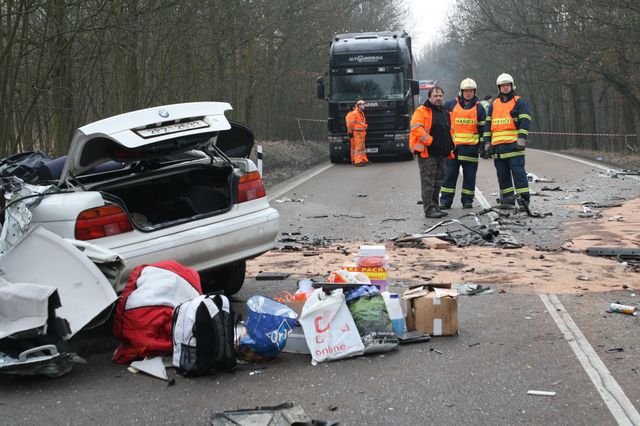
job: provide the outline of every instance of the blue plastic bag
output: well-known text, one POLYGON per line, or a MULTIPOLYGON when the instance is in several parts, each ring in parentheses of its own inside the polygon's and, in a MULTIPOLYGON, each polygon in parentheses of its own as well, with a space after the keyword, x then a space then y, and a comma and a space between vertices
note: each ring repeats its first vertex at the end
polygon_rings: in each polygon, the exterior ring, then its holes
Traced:
POLYGON ((268 359, 274 357, 281 352, 286 344, 287 338, 290 333, 296 324, 298 314, 291 308, 272 299, 258 295, 250 298, 247 302, 247 319, 245 324, 247 335, 240 342, 240 349, 248 349, 252 352, 268 359))

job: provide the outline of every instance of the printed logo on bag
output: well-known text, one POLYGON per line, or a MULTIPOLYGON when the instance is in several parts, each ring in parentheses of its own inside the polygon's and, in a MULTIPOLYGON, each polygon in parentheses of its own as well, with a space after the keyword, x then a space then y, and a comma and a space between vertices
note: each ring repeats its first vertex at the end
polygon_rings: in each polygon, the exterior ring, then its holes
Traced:
POLYGON ((278 329, 266 334, 266 335, 270 340, 273 343, 277 345, 278 349, 281 349, 286 343, 287 338, 292 330, 287 321, 283 320, 278 329))
POLYGON ((345 332, 346 332, 350 331, 350 327, 349 324, 345 323, 340 329, 340 331, 345 332))
POLYGON ((321 344, 319 343, 324 343, 324 339, 325 340, 323 336, 317 335, 316 336, 316 343, 321 344))
POLYGON ((330 327, 330 323, 326 324, 326 327, 321 327, 321 326, 320 322, 323 320, 322 316, 317 316, 314 321, 315 329, 317 333, 322 333, 328 331, 330 327))

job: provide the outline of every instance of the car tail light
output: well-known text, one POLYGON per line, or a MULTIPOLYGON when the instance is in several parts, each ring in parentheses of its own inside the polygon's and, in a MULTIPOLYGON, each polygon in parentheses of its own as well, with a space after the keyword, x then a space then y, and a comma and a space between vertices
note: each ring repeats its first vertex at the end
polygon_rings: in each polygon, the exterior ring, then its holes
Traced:
POLYGON ((252 171, 239 178, 238 189, 238 203, 244 202, 259 198, 266 197, 266 192, 260 173, 256 171, 252 171))
POLYGON ((77 216, 75 227, 75 238, 79 240, 90 240, 132 231, 133 227, 126 212, 119 206, 115 205, 108 205, 83 211, 77 216))

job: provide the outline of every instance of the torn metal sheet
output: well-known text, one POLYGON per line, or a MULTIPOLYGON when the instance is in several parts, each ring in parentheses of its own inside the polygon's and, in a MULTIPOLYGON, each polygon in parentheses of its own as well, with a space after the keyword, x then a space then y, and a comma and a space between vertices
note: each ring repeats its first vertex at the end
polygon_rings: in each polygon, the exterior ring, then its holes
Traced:
MULTIPOLYGON (((12 283, 0 278, 0 339, 3 339, 14 334, 28 330, 45 329, 50 311, 55 309, 60 306, 60 301, 56 288, 28 283, 12 283)), ((43 330, 36 334, 44 334, 43 330)))
POLYGON ((627 255, 625 256, 633 255, 640 256, 640 248, 622 247, 604 247, 594 246, 586 248, 586 253, 591 256, 610 256, 627 255))
POLYGON ((0 258, 0 277, 12 282, 27 282, 57 288, 62 306, 57 311, 58 316, 69 320, 72 336, 86 326, 101 313, 108 313, 117 297, 112 285, 94 263, 73 245, 39 225, 28 230, 17 243, 0 258))
POLYGON ((24 183, 20 178, 14 177, 2 178, 3 184, 1 190, 2 194, 5 199, 4 216, 4 220, 0 234, 0 256, 4 253, 11 247, 19 241, 22 236, 27 230, 32 219, 31 208, 39 203, 42 195, 50 191, 54 187, 33 185, 24 183))
POLYGON ((249 409, 230 410, 221 412, 211 412, 211 426, 236 426, 240 425, 245 426, 270 425, 276 426, 301 425, 323 424, 328 426, 338 424, 333 422, 322 422, 317 420, 313 420, 304 412, 303 408, 290 402, 274 406, 268 406, 249 409))
POLYGON ((165 381, 169 380, 162 356, 158 356, 153 358, 145 358, 144 360, 134 361, 130 364, 130 369, 132 369, 136 372, 140 371, 147 374, 165 381))
POLYGON ((76 358, 75 354, 63 352, 59 352, 56 346, 52 344, 31 348, 22 352, 16 357, 12 357, 6 353, 0 352, 0 373, 16 375, 35 375, 39 374, 51 377, 58 377, 70 371, 76 358))

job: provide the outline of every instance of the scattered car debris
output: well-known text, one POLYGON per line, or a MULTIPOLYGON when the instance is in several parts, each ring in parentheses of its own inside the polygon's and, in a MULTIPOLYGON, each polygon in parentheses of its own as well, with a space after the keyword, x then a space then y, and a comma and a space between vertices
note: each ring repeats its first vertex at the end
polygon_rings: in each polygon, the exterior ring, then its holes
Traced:
POLYGON ((282 280, 287 279, 290 275, 289 273, 277 272, 260 272, 260 273, 256 275, 255 279, 259 281, 264 280, 282 280))
POLYGON ((621 202, 614 202, 604 203, 592 201, 588 201, 586 202, 582 202, 581 204, 588 207, 593 208, 597 208, 602 209, 607 208, 620 207, 624 204, 621 202))
POLYGON ((624 217, 621 215, 616 215, 608 218, 608 221, 615 221, 619 222, 624 221, 624 217))
POLYGON ((605 351, 608 353, 615 353, 624 352, 624 348, 622 347, 613 347, 615 348, 611 348, 605 351))
POLYGON ((618 303, 611 303, 609 307, 608 312, 613 313, 620 313, 630 315, 637 315, 638 309, 637 307, 629 305, 626 305, 618 303))
POLYGON ((361 198, 366 198, 368 195, 364 193, 358 193, 357 192, 356 197, 361 198))
POLYGON ((529 182, 555 182, 555 180, 547 178, 542 177, 538 177, 538 176, 532 173, 528 173, 527 176, 529 182))
POLYGON ((248 409, 229 410, 220 412, 211 412, 210 421, 211 426, 234 426, 275 425, 281 426, 300 425, 321 425, 332 426, 337 425, 337 423, 311 419, 305 412, 303 408, 290 402, 287 402, 279 405, 259 407, 248 409))
POLYGON ((585 275, 579 275, 581 276, 577 276, 576 279, 582 281, 590 281, 590 280, 589 276, 585 275))
POLYGON ((404 221, 408 220, 405 218, 386 218, 381 221, 381 222, 385 222, 398 221, 404 221))
POLYGON ((546 391, 532 390, 528 390, 527 393, 528 395, 543 396, 547 396, 551 397, 556 396, 556 392, 554 391, 546 391))
POLYGON ((304 203, 304 199, 294 199, 287 197, 282 197, 284 198, 276 199, 275 202, 280 203, 291 202, 295 202, 304 203))
POLYGON ((541 191, 563 191, 563 190, 560 186, 552 187, 545 186, 541 188, 541 191))
POLYGON ((482 285, 478 284, 463 283, 459 283, 454 285, 460 295, 468 295, 470 296, 480 294, 493 294, 494 290, 489 287, 483 287, 482 285))
POLYGON ((142 360, 133 361, 128 368, 130 372, 136 373, 139 371, 160 379, 167 381, 169 380, 162 356, 157 356, 152 358, 146 358, 142 360))

